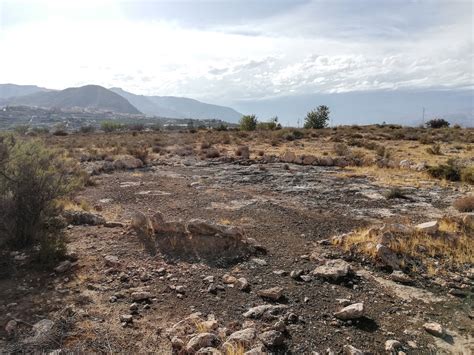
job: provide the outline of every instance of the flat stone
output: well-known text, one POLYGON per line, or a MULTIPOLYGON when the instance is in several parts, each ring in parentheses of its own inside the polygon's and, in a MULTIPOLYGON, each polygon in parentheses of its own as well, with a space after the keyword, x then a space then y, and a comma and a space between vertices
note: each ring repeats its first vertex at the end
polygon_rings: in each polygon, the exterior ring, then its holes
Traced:
POLYGON ((431 221, 419 224, 415 226, 416 230, 420 231, 425 233, 432 234, 436 233, 438 231, 439 227, 438 221, 434 220, 435 221, 431 221))
POLYGON ((257 332, 255 328, 248 328, 233 333, 227 338, 227 342, 231 342, 231 341, 239 343, 241 343, 247 346, 251 344, 254 339, 256 338, 257 332))
POLYGON ((327 261, 325 265, 319 266, 313 271, 313 274, 318 277, 331 279, 334 280, 345 277, 350 273, 351 269, 350 265, 345 261, 341 259, 331 260, 327 261))
POLYGON ((443 328, 439 323, 433 322, 429 322, 424 324, 423 323, 423 328, 429 333, 437 337, 443 337, 445 333, 444 329, 443 328))
POLYGON ((273 287, 271 288, 257 291, 257 295, 258 295, 263 298, 272 299, 270 300, 276 301, 280 299, 282 297, 283 293, 283 288, 279 287, 273 287))
POLYGON ((339 311, 334 314, 335 317, 342 320, 347 320, 356 319, 362 317, 364 314, 364 304, 362 303, 357 303, 345 307, 339 311))
POLYGON ((271 313, 278 312, 284 309, 289 308, 285 305, 263 305, 259 306, 253 307, 246 311, 243 315, 246 318, 259 318, 265 314, 266 313, 271 313))

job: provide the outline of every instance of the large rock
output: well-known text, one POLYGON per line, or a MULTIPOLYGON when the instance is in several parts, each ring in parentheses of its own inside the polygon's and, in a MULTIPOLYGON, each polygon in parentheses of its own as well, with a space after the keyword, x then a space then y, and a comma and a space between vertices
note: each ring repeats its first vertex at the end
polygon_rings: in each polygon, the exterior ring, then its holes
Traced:
POLYGON ((143 163, 142 160, 141 160, 129 155, 124 155, 119 157, 113 162, 114 168, 118 170, 122 170, 135 169, 143 167, 143 163))
POLYGON ((283 345, 285 340, 285 339, 284 335, 280 332, 275 330, 270 330, 265 332, 264 332, 258 336, 258 337, 266 347, 271 348, 279 347, 283 345))
POLYGON ((347 306, 335 313, 334 316, 339 319, 344 320, 349 320, 361 318, 364 314, 364 304, 362 303, 358 303, 347 306))
POLYGON ((227 338, 227 342, 233 342, 240 343, 246 346, 250 345, 255 338, 256 338, 257 332, 255 328, 247 328, 233 333, 227 338))
POLYGON ((390 248, 383 244, 377 244, 376 247, 376 254, 378 259, 384 264, 390 267, 395 270, 399 269, 403 261, 399 259, 396 253, 391 250, 390 248))
POLYGON ((211 333, 202 333, 197 335, 190 339, 185 349, 189 352, 197 351, 203 348, 210 347, 214 347, 219 345, 220 344, 220 340, 215 334, 211 333))
POLYGON ((319 266, 313 271, 313 274, 318 277, 331 279, 334 280, 345 277, 351 272, 351 268, 348 263, 341 259, 331 260, 327 261, 325 265, 319 266))
POLYGON ((445 333, 444 329, 443 328, 439 323, 434 322, 431 322, 423 324, 423 328, 429 333, 437 337, 443 337, 445 333))
POLYGON ((279 300, 283 295, 283 288, 279 287, 274 287, 266 289, 260 290, 257 293, 260 297, 268 299, 275 301, 279 300))
POLYGON ((429 234, 434 234, 438 231, 439 227, 438 221, 434 220, 435 221, 431 221, 419 224, 415 226, 416 230, 429 234))
POLYGON ((243 231, 238 228, 215 224, 199 219, 192 219, 187 223, 180 221, 165 221, 161 213, 157 212, 152 217, 148 217, 141 213, 137 213, 132 220, 132 226, 135 230, 143 242, 152 244, 158 249, 167 257, 173 259, 178 259, 190 262, 205 262, 212 265, 219 266, 225 266, 246 259, 257 252, 256 248, 244 236, 243 231))
POLYGON ((262 306, 257 306, 249 309, 242 315, 246 318, 259 318, 263 316, 264 314, 269 313, 271 314, 281 312, 279 311, 289 308, 285 305, 260 305, 262 306))

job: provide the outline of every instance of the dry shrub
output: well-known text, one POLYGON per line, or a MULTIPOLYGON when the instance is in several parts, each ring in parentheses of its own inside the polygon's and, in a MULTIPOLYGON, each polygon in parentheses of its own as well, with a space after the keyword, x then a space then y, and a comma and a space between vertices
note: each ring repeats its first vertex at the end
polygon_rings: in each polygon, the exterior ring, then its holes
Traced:
POLYGON ((349 156, 351 152, 349 148, 346 144, 342 143, 337 143, 334 145, 333 152, 338 156, 349 156))
POLYGON ((240 146, 236 149, 235 153, 237 157, 238 156, 241 157, 245 159, 249 159, 250 155, 250 150, 248 146, 240 146))
POLYGON ((454 201, 453 205, 458 211, 463 212, 474 212, 474 195, 473 195, 465 197, 461 198, 460 198, 454 201))
POLYGON ((148 147, 133 147, 128 149, 128 153, 136 158, 140 160, 145 164, 147 163, 148 159, 149 152, 147 148, 148 147))
POLYGON ((220 155, 219 151, 217 149, 213 148, 206 150, 206 158, 218 158, 220 155))

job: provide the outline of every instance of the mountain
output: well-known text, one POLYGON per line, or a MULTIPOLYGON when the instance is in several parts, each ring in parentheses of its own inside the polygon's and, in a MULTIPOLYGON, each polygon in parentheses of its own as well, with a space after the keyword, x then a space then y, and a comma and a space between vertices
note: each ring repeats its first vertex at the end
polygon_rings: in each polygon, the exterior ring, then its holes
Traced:
POLYGON ((14 97, 23 96, 32 94, 40 92, 46 92, 51 90, 33 85, 27 85, 5 84, 0 84, 0 99, 8 99, 14 97))
POLYGON ((237 122, 243 115, 230 107, 221 106, 205 103, 190 98, 167 96, 152 96, 136 95, 118 88, 111 88, 110 90, 122 96, 144 113, 150 115, 173 118, 215 119, 219 119, 231 122, 237 122))
POLYGON ((122 113, 135 114, 140 114, 139 110, 131 104, 123 97, 103 87, 96 85, 88 85, 80 87, 74 88, 69 88, 59 91, 47 91, 39 92, 23 96, 14 97, 6 100, 6 104, 11 105, 20 105, 41 107, 50 108, 84 108, 105 110, 122 113))

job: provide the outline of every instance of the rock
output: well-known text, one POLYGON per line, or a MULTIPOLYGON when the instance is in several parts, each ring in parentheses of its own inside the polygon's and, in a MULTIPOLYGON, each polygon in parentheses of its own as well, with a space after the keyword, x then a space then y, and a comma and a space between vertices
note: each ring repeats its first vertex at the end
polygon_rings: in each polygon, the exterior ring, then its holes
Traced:
POLYGON ((397 270, 395 272, 394 270, 390 276, 390 280, 391 279, 394 281, 401 283, 406 283, 404 284, 410 283, 413 281, 410 277, 401 271, 397 270))
POLYGON ((208 283, 213 283, 214 281, 214 276, 211 275, 206 277, 202 280, 208 283))
POLYGON ((111 228, 123 228, 125 225, 123 223, 116 221, 109 221, 104 223, 104 227, 111 228))
POLYGON ((197 351, 203 348, 210 347, 219 346, 220 342, 219 338, 214 334, 210 333, 202 333, 197 335, 190 339, 186 347, 187 352, 197 351))
POLYGON ((171 340, 171 342, 173 350, 178 350, 178 351, 184 348, 185 345, 183 340, 176 336, 174 336, 171 340))
POLYGON ((84 211, 64 211, 63 216, 69 225, 103 225, 106 221, 101 215, 88 212, 84 211))
POLYGON ((261 290, 258 291, 257 294, 258 295, 263 298, 272 299, 270 300, 276 301, 280 299, 282 297, 283 293, 283 288, 279 287, 272 287, 272 288, 261 290))
POLYGON ((416 230, 429 234, 433 234, 437 232, 439 227, 438 221, 434 220, 435 221, 431 221, 419 224, 415 226, 416 230))
POLYGON ((474 229, 474 213, 466 213, 465 215, 464 213, 462 220, 464 225, 472 229, 474 229))
POLYGON ((123 155, 116 159, 113 163, 114 168, 118 170, 122 170, 135 169, 143 167, 143 163, 141 160, 134 157, 130 155, 123 155))
POLYGON ((342 320, 347 320, 356 319, 362 317, 364 314, 364 304, 362 303, 357 303, 345 307, 339 311, 334 314, 335 317, 342 320))
POLYGON ((296 280, 298 280, 301 276, 303 274, 303 270, 299 269, 300 270, 292 270, 290 273, 290 277, 296 280))
POLYGON ((256 258, 252 258, 251 261, 256 264, 260 266, 266 266, 267 264, 267 263, 264 259, 256 258))
POLYGON ((285 323, 283 320, 278 320, 272 327, 272 329, 280 332, 285 333, 287 330, 285 323))
POLYGON ((175 287, 175 291, 180 294, 184 294, 185 292, 185 287, 181 285, 175 287))
POLYGON ((260 305, 262 306, 257 306, 249 309, 242 315, 246 318, 258 318, 262 317, 265 313, 271 313, 278 312, 282 310, 287 308, 287 306, 285 305, 260 305))
POLYGON ((72 267, 72 263, 68 260, 64 260, 66 261, 61 262, 58 266, 54 268, 54 271, 57 273, 63 273, 67 271, 72 267))
POLYGON ((263 345, 262 345, 255 347, 250 350, 245 352, 244 355, 265 355, 268 353, 265 350, 263 345))
POLYGON ((363 351, 358 349, 351 345, 344 345, 343 348, 343 354, 346 355, 364 355, 364 353, 363 351))
POLYGON ((138 311, 138 304, 134 302, 135 303, 132 303, 129 307, 130 311, 134 312, 138 311))
POLYGON ((444 329, 443 328, 439 323, 433 322, 429 322, 424 324, 423 323, 423 328, 429 333, 437 337, 443 337, 445 333, 444 329))
POLYGON ((348 263, 341 259, 331 260, 327 261, 325 265, 319 266, 313 271, 313 274, 318 277, 331 279, 334 280, 345 277, 351 272, 351 268, 348 263))
POLYGON ((309 282, 313 280, 312 279, 311 275, 301 275, 301 279, 305 282, 309 282))
POLYGON ((411 161, 407 160, 401 160, 399 164, 399 167, 405 169, 409 169, 411 167, 412 163, 411 161))
POLYGON ((124 323, 132 323, 133 321, 133 317, 134 316, 126 314, 128 315, 120 315, 120 321, 124 323))
POLYGON ((105 262, 106 266, 111 267, 116 267, 120 266, 120 264, 119 260, 117 256, 109 255, 108 254, 105 258, 105 262))
POLYGON ((25 338, 25 343, 42 343, 46 341, 51 341, 51 339, 54 339, 53 334, 54 322, 48 319, 44 319, 34 324, 33 327, 34 334, 33 336, 26 339, 25 338))
POLYGON ((224 274, 222 278, 224 284, 233 284, 237 282, 237 278, 228 274, 224 274))
POLYGON ((258 337, 266 347, 271 348, 279 347, 283 345, 285 340, 284 336, 281 332, 274 330, 270 330, 260 334, 258 337))
POLYGON ((17 325, 18 325, 17 321, 13 320, 11 320, 6 324, 5 329, 5 330, 8 336, 10 337, 14 335, 17 329, 17 325))
POLYGON ((152 296, 150 292, 146 291, 136 291, 138 292, 133 292, 131 295, 133 301, 137 302, 138 301, 143 301, 148 300, 153 297, 152 296))
POLYGON ((385 350, 392 353, 397 351, 398 349, 402 347, 402 345, 399 341, 395 340, 387 340, 385 343, 385 350))
POLYGON ((288 274, 288 272, 284 270, 277 270, 273 271, 274 274, 280 276, 284 276, 288 274))
POLYGON ((242 277, 238 279, 237 282, 239 290, 246 292, 250 290, 250 286, 246 278, 244 278, 242 277))
POLYGON ((249 346, 256 337, 257 332, 255 328, 248 328, 233 333, 227 338, 227 342, 232 342, 241 343, 246 346, 249 346))
POLYGON ((376 247, 376 254, 379 260, 384 264, 396 270, 400 268, 401 262, 401 261, 396 254, 396 253, 386 246, 382 244, 377 244, 376 247))

